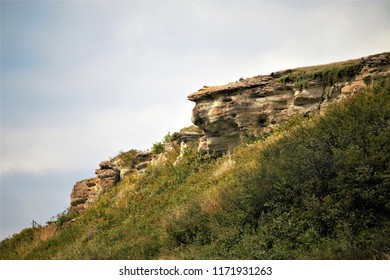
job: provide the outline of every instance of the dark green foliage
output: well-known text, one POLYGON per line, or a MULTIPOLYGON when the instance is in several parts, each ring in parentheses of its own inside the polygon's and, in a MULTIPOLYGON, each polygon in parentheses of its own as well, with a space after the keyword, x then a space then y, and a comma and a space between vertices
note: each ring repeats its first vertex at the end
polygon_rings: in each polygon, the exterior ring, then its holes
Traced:
POLYGON ((195 203, 180 217, 176 218, 172 220, 167 228, 167 234, 172 237, 172 242, 176 245, 188 245, 194 243, 204 245, 211 242, 212 238, 212 233, 209 227, 209 216, 202 212, 199 204, 195 203))
POLYGON ((264 241, 268 240, 269 257, 278 257, 283 248, 282 258, 328 258, 382 258, 389 253, 390 239, 388 237, 390 191, 389 177, 390 173, 390 82, 386 84, 375 88, 375 94, 361 95, 330 109, 325 116, 317 117, 307 125, 303 124, 264 150, 259 159, 259 168, 250 181, 243 176, 242 184, 250 198, 247 203, 250 220, 264 241), (350 248, 340 247, 337 252, 329 252, 330 256, 320 254, 325 241, 337 247, 338 241, 347 243, 350 248), (383 236, 380 242, 369 233, 381 232, 383 236), (359 252, 356 256, 352 251, 359 252))
POLYGON ((155 154, 162 154, 160 153, 164 152, 164 147, 165 147, 163 143, 161 142, 157 142, 153 144, 152 149, 152 153, 155 154))

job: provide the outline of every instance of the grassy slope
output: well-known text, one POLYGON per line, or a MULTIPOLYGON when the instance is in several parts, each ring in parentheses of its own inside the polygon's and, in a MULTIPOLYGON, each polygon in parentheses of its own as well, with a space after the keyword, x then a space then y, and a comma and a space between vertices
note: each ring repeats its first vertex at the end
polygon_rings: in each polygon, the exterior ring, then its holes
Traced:
POLYGON ((390 80, 368 92, 357 96, 330 108, 326 113, 307 119, 296 118, 275 131, 270 137, 240 147, 233 155, 214 160, 199 156, 194 147, 188 150, 183 162, 172 165, 179 151, 171 151, 166 165, 151 168, 146 175, 140 178, 130 176, 102 196, 98 202, 71 222, 72 214, 63 215, 57 220, 57 233, 46 240, 42 240, 41 229, 27 229, 0 243, 0 258, 7 259, 255 259, 390 259, 390 80))

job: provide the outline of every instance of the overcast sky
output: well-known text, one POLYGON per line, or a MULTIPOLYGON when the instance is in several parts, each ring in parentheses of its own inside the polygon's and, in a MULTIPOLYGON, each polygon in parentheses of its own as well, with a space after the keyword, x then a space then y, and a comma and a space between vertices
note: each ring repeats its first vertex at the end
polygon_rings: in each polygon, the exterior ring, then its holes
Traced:
POLYGON ((194 105, 186 99, 187 95, 206 85, 225 84, 239 79, 289 68, 339 61, 389 51, 390 41, 390 1, 218 1, 150 1, 133 1, 1 1, 1 239, 30 226, 33 219, 42 224, 69 206, 69 196, 75 182, 93 176, 99 162, 131 148, 148 149, 168 132, 173 132, 191 124, 191 111, 194 105))

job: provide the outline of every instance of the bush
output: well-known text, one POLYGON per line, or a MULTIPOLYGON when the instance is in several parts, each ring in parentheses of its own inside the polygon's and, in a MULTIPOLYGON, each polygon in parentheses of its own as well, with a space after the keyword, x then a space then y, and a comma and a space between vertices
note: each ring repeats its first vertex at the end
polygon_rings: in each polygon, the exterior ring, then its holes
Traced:
POLYGON ((155 154, 160 154, 164 152, 165 150, 165 144, 175 141, 177 141, 180 137, 179 133, 176 132, 172 134, 169 131, 163 138, 163 140, 159 142, 154 143, 152 147, 152 152, 155 154))
POLYGON ((162 142, 157 142, 153 144, 152 149, 152 153, 156 154, 160 154, 164 152, 165 146, 162 142))

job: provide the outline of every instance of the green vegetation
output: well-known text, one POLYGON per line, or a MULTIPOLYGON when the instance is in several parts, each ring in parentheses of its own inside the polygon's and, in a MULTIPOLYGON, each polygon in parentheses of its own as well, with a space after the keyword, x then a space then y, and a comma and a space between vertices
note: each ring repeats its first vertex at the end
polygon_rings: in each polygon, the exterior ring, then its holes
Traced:
POLYGON ((0 243, 0 258, 5 259, 390 259, 390 80, 377 85, 372 89, 331 107, 323 114, 305 118, 295 118, 274 130, 272 134, 241 146, 231 155, 215 159, 197 154, 195 146, 188 148, 182 160, 174 165, 179 149, 168 151, 166 163, 148 168, 143 176, 129 175, 114 188, 103 194, 95 204, 76 217, 61 217, 57 222, 57 231, 52 237, 45 240, 39 240, 38 229, 27 229, 0 243))
POLYGON ((361 71, 362 67, 360 60, 352 60, 346 62, 324 65, 301 68, 290 70, 285 71, 284 75, 279 78, 278 80, 283 83, 292 82, 296 83, 297 87, 301 88, 306 88, 309 81, 316 80, 320 81, 324 87, 327 86, 333 86, 335 83, 346 80, 350 80, 352 78, 361 71))
POLYGON ((171 142, 176 141, 178 140, 180 136, 179 133, 176 132, 171 134, 169 131, 163 138, 163 140, 159 142, 154 143, 151 151, 155 154, 160 154, 164 152, 165 148, 165 144, 171 142))
POLYGON ((157 142, 153 144, 152 149, 152 153, 156 154, 160 154, 164 152, 165 146, 163 142, 157 142))
POLYGON ((140 152, 138 150, 132 149, 126 152, 120 151, 118 156, 116 157, 120 159, 122 163, 121 165, 124 166, 133 166, 136 160, 135 159, 136 155, 140 152))
POLYGON ((66 210, 58 215, 57 214, 57 219, 56 221, 59 226, 63 226, 66 223, 70 221, 71 221, 77 217, 79 213, 77 211, 69 212, 66 210))

